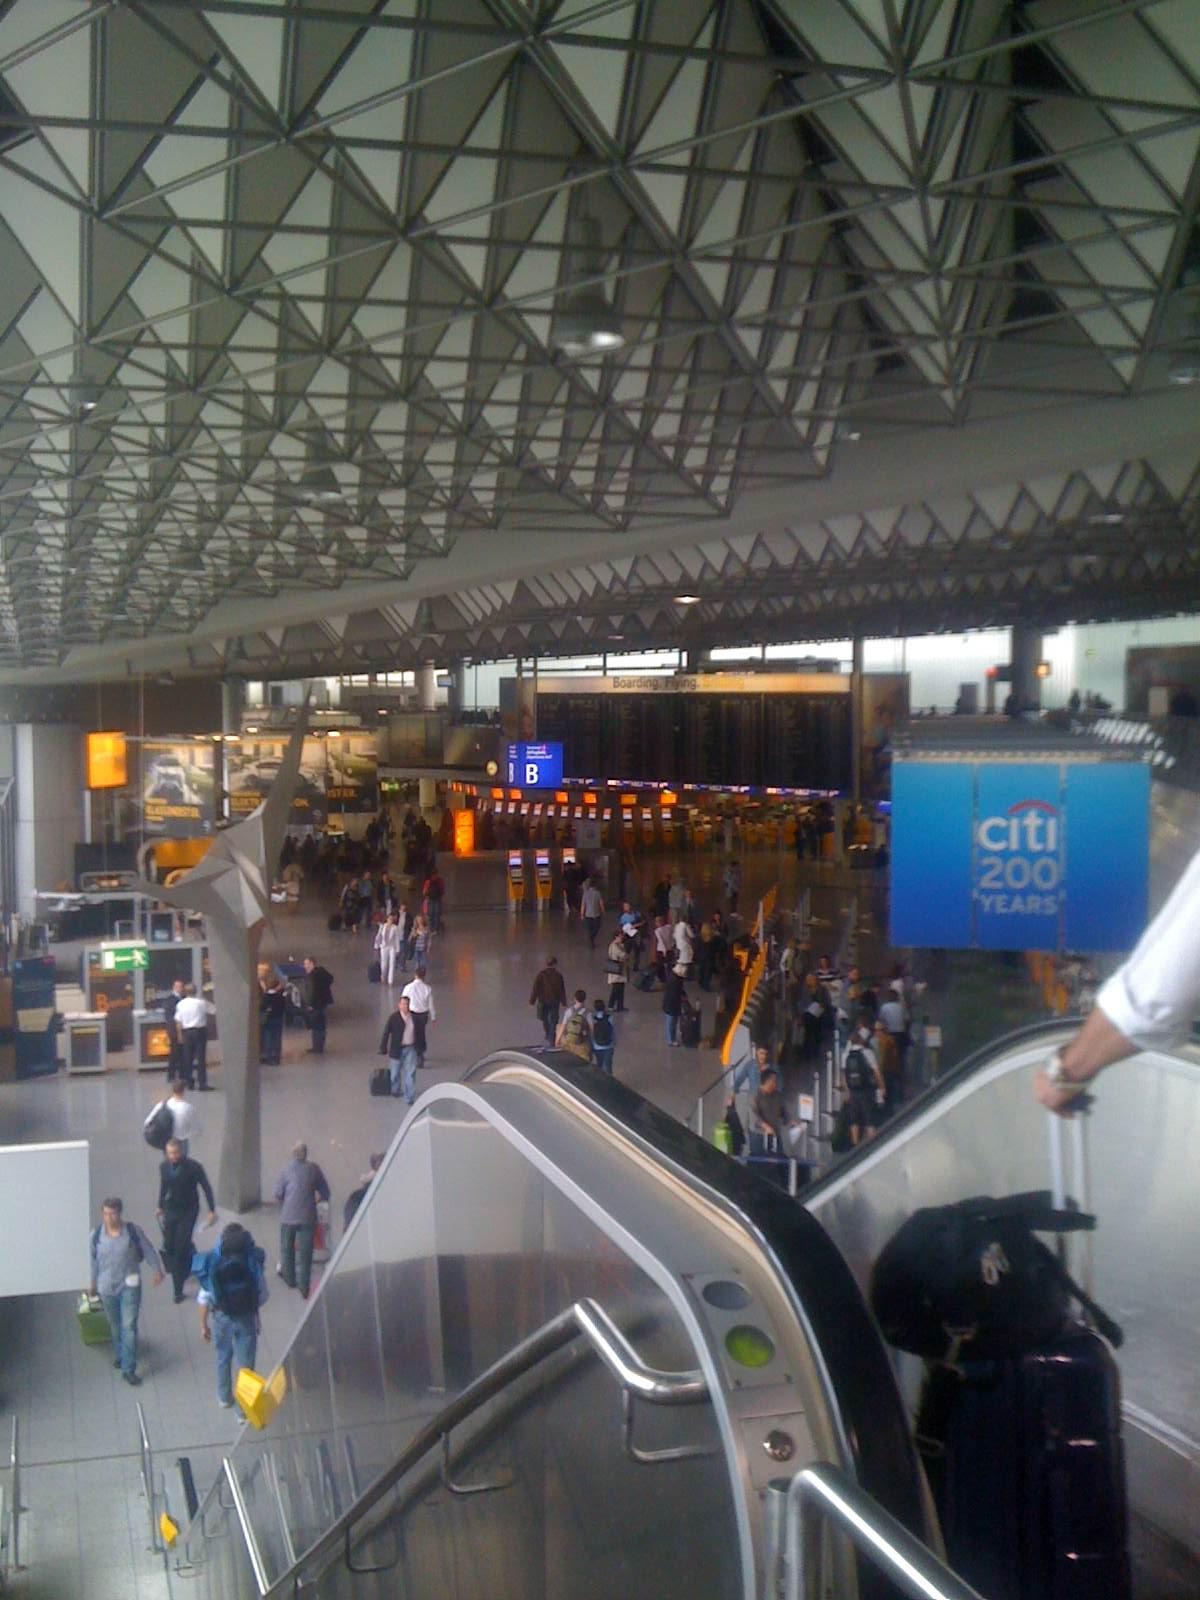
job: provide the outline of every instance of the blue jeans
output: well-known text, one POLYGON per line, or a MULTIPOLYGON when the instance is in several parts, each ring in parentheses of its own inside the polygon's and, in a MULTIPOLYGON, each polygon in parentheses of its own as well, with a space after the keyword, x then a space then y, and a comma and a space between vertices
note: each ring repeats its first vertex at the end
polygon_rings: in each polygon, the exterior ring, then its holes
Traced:
POLYGON ((401 1046, 401 1055, 397 1058, 389 1058, 389 1067, 393 1096, 398 1097, 402 1094, 407 1103, 411 1106, 415 1099, 416 1074, 418 1065, 418 1052, 415 1045, 401 1046))
POLYGON ((104 1308, 108 1318, 115 1356, 119 1361, 123 1375, 133 1375, 136 1370, 138 1342, 138 1321, 140 1310, 141 1288, 123 1285, 118 1294, 102 1296, 104 1308))
POLYGON ((256 1358, 257 1334, 257 1313, 234 1318, 214 1308, 211 1315, 214 1345, 216 1353, 218 1398, 223 1404, 233 1401, 233 1373, 244 1367, 254 1368, 256 1358))
POLYGON ((676 1042, 679 1020, 678 1014, 667 1013, 665 1016, 665 1027, 666 1039, 669 1045, 674 1045, 676 1042))
POLYGON ((593 1045, 593 1049, 597 1068, 611 1075, 613 1071, 613 1061, 615 1045, 611 1044, 605 1046, 593 1045))

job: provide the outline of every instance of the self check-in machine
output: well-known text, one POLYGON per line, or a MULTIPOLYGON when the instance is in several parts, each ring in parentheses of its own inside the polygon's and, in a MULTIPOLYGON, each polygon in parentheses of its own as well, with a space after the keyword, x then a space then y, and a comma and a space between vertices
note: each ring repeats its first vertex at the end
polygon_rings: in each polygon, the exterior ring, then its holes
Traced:
POLYGON ((535 853, 535 869, 536 903, 539 914, 547 911, 550 905, 552 890, 552 876, 549 852, 539 848, 535 853))
POLYGON ((507 866, 508 903, 510 911, 516 912, 523 902, 525 893, 523 853, 519 850, 508 851, 507 866))
POLYGON ((655 841, 655 831, 653 811, 648 807, 644 807, 641 812, 642 824, 642 835, 644 844, 648 847, 653 848, 655 841))

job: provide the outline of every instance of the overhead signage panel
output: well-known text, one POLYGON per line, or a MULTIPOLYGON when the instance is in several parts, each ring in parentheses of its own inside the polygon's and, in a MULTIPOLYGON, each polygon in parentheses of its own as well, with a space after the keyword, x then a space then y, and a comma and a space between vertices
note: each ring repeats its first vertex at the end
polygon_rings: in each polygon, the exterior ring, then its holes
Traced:
POLYGON ((507 780, 509 784, 538 789, 557 788, 563 782, 563 747, 561 743, 553 742, 534 743, 526 742, 507 745, 507 780))

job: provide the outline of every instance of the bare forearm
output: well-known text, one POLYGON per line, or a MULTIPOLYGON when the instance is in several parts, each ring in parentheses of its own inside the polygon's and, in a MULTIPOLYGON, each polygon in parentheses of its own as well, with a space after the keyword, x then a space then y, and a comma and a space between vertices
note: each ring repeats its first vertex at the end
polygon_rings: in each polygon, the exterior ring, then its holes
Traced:
POLYGON ((1101 1009, 1096 1008, 1087 1017, 1079 1033, 1062 1051, 1063 1065, 1069 1079, 1085 1082, 1104 1068, 1137 1052, 1138 1046, 1121 1032, 1101 1009))

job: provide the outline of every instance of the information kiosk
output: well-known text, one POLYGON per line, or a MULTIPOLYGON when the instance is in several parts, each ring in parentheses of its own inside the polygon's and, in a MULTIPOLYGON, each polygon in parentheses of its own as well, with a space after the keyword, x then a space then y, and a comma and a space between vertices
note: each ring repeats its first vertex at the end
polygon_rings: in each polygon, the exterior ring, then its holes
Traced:
POLYGON ((537 910, 539 914, 549 911, 552 891, 552 876, 549 852, 544 849, 538 849, 535 853, 535 877, 537 910))
POLYGON ((653 848, 655 843, 655 829, 653 811, 648 807, 643 807, 641 814, 643 843, 649 848, 653 848))
POLYGON ((520 908, 525 896, 523 853, 519 850, 510 850, 508 854, 507 875, 509 910, 515 912, 520 908))

